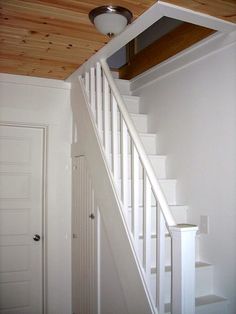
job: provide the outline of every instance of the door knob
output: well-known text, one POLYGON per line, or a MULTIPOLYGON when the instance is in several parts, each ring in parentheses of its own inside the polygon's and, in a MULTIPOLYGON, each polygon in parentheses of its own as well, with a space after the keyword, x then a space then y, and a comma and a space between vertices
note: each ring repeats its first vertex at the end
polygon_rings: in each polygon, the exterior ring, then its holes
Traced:
POLYGON ((36 234, 33 236, 33 240, 37 242, 38 241, 40 241, 40 235, 36 234))
POLYGON ((89 216, 89 218, 94 219, 95 219, 95 216, 92 212, 89 216))

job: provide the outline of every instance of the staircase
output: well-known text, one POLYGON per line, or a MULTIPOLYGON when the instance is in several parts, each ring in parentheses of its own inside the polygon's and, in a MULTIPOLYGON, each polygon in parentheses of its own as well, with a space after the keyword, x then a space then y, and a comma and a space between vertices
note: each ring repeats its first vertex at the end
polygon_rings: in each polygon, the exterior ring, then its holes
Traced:
MULTIPOLYGON (((177 223, 187 223, 187 216, 188 206, 184 205, 178 204, 176 200, 176 179, 169 179, 166 175, 166 162, 167 156, 161 155, 158 154, 158 135, 149 132, 148 123, 148 115, 139 113, 139 97, 133 96, 130 90, 130 83, 128 80, 114 79, 117 85, 136 128, 157 177, 162 187, 173 215, 177 223)), ((199 314, 227 314, 227 300, 220 296, 214 295, 214 266, 199 259, 198 245, 196 245, 196 313, 199 314)), ((170 243, 171 239, 169 234, 166 229, 166 246, 167 248, 165 272, 165 313, 170 313, 171 269, 170 265, 171 261, 171 256, 170 243)), ((152 259, 152 264, 155 265, 155 219, 154 217, 152 228, 152 250, 153 254, 152 259)), ((153 296, 155 297, 156 268, 152 268, 152 282, 151 286, 153 296)), ((142 242, 141 229, 140 232, 140 256, 142 256, 142 242)), ((153 218, 155 215, 155 207, 153 207, 153 218)), ((140 174, 140 181, 142 178, 142 174, 140 174)), ((131 172, 129 168, 129 177, 131 172)), ((129 226, 130 224, 130 216, 129 218, 129 226)))
MULTIPOLYGON (((224 298, 214 295, 213 282, 213 266, 209 264, 198 260, 198 251, 195 242, 197 227, 187 224, 187 206, 177 203, 176 190, 177 181, 166 177, 166 156, 158 155, 158 136, 148 132, 148 116, 139 112, 139 98, 131 95, 129 81, 113 79, 107 63, 103 60, 88 71, 80 78, 80 82, 83 87, 87 105, 86 111, 92 122, 94 131, 108 172, 108 178, 114 192, 110 192, 109 198, 113 196, 122 218, 118 223, 123 223, 127 233, 127 237, 140 278, 140 282, 143 286, 143 291, 149 306, 148 313, 194 314, 196 305, 196 313, 203 314, 227 314, 227 303, 224 298)), ((111 231, 116 223, 109 218, 107 223, 111 231)))

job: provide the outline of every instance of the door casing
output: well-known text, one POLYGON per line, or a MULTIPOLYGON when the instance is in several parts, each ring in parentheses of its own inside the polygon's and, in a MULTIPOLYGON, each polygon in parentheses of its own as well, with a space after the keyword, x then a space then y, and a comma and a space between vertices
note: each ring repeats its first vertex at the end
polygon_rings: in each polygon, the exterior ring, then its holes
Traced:
POLYGON ((42 307, 42 314, 46 314, 47 312, 47 255, 47 232, 46 234, 47 226, 47 214, 46 216, 47 208, 46 196, 47 194, 47 183, 46 185, 47 179, 47 145, 48 129, 48 125, 34 124, 14 122, 8 122, 0 121, 0 126, 6 126, 19 127, 33 129, 38 129, 42 130, 43 138, 43 147, 42 156, 43 160, 42 179, 42 240, 43 238, 42 245, 42 277, 43 275, 42 282, 43 282, 42 289, 42 298, 43 302, 42 307))

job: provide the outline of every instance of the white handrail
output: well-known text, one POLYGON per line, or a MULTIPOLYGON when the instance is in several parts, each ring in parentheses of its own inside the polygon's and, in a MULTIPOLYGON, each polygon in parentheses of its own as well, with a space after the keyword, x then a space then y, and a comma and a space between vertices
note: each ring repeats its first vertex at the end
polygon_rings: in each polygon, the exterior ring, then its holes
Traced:
POLYGON ((165 220, 168 227, 177 225, 171 212, 165 196, 157 179, 156 178, 155 173, 148 158, 142 143, 140 140, 133 122, 130 117, 123 100, 111 74, 108 66, 105 59, 101 59, 100 62, 104 73, 109 83, 109 85, 116 100, 119 109, 126 124, 131 137, 139 155, 140 160, 145 170, 151 185, 153 193, 159 204, 165 220))

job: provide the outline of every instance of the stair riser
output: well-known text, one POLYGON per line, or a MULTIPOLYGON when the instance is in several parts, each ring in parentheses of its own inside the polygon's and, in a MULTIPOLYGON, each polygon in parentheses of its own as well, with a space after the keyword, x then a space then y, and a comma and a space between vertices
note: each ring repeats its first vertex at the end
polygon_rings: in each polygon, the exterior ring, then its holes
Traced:
MULTIPOLYGON (((166 255, 165 261, 165 265, 171 265, 171 239, 170 237, 166 237, 165 242, 165 257, 166 255)), ((152 238, 151 243, 151 248, 152 252, 151 263, 152 267, 155 267, 156 265, 156 239, 154 238, 152 238)), ((138 251, 141 262, 143 259, 143 239, 140 239, 139 242, 139 249, 138 251)))
MULTIPOLYGON (((141 141, 148 156, 149 155, 156 155, 157 153, 157 136, 154 134, 145 134, 141 133, 140 136, 141 141)), ((108 150, 110 154, 111 152, 111 132, 108 132, 109 136, 108 137, 108 150)), ((118 154, 120 154, 120 133, 119 131, 117 135, 118 149, 118 154)), ((128 144, 128 154, 132 153, 131 152, 130 145, 130 140, 129 135, 127 140, 128 144)), ((103 137, 103 131, 102 133, 102 139, 103 137)))
POLYGON ((136 115, 131 115, 131 117, 133 121, 136 128, 137 132, 145 133, 148 132, 148 116, 146 115, 142 115, 134 114, 136 115))
MULTIPOLYGON (((210 294, 212 294, 213 286, 213 270, 212 266, 206 266, 208 267, 204 267, 196 268, 196 282, 195 286, 196 292, 196 297, 205 295, 210 294)), ((165 303, 169 303, 170 302, 171 290, 171 272, 166 272, 165 277, 165 303)), ((151 288, 153 296, 155 295, 156 277, 154 273, 151 277, 151 288)))
MULTIPOLYGON (((196 299, 197 303, 195 313, 198 314, 227 314, 228 312, 228 308, 227 306, 228 302, 227 300, 219 302, 213 302, 209 301, 209 303, 204 305, 199 305, 199 299, 196 299)), ((171 314, 169 310, 168 310, 164 312, 166 313, 164 314, 171 314)), ((170 307, 168 303, 168 308, 170 307)))
MULTIPOLYGON (((171 265, 171 237, 169 236, 165 238, 165 265, 171 265)), ((151 241, 152 253, 152 257, 151 259, 152 267, 155 267, 156 263, 156 239, 154 238, 153 237, 151 241)), ((143 240, 141 237, 139 240, 139 247, 138 252, 140 259, 141 260, 142 260, 143 252, 143 240)), ((199 244, 197 240, 196 241, 196 257, 198 256, 199 246, 199 244)), ((197 258, 196 259, 197 261, 197 258)))
POLYGON ((125 95, 129 95, 131 94, 130 89, 130 82, 128 80, 116 79, 115 78, 115 82, 121 94, 125 95))
MULTIPOLYGON (((148 119, 147 115, 136 114, 132 114, 130 115, 131 117, 133 122, 136 129, 138 133, 147 133, 148 131, 148 119)), ((120 131, 120 115, 118 115, 117 123, 118 131, 120 131)))
MULTIPOLYGON (((169 205, 176 205, 176 181, 174 180, 159 180, 160 185, 169 205)), ((139 180, 139 205, 141 206, 143 203, 143 180, 139 180)), ((128 180, 128 206, 131 206, 131 180, 128 180)), ((121 182, 120 179, 117 183, 117 186, 119 194, 120 196, 121 188, 121 182)), ((152 198, 151 203, 153 206, 156 205, 156 202, 153 194, 152 193, 151 200, 152 198)))
POLYGON ((137 115, 140 111, 140 104, 139 106, 140 102, 139 97, 129 96, 123 96, 123 97, 126 107, 128 111, 128 112, 133 113, 137 113, 137 115))
MULTIPOLYGON (((158 179, 165 179, 166 177, 166 158, 162 156, 158 157, 158 155, 154 156, 148 156, 153 167, 153 169, 158 179)), ((118 177, 120 180, 121 176, 121 165, 120 154, 118 157, 118 177)), ((128 157, 128 177, 130 180, 131 176, 131 167, 130 154, 128 157)), ((142 168, 140 161, 139 164, 139 178, 142 179, 143 177, 143 166, 142 168)))
MULTIPOLYGON (((141 114, 130 114, 130 118, 131 117, 135 127, 138 133, 147 133, 148 131, 148 119, 147 115, 141 114)), ((120 114, 117 114, 117 130, 120 131, 120 114)), ((109 111, 109 129, 110 131, 112 127, 111 124, 111 115, 109 111)), ((103 113, 102 111, 102 115, 103 117, 103 113)))
POLYGON ((197 307, 196 310, 196 314, 227 314, 228 312, 227 301, 224 302, 216 303, 215 303, 202 306, 197 307))
MULTIPOLYGON (((172 206, 171 209, 171 211, 177 223, 186 223, 187 209, 187 207, 185 206, 172 206)), ((152 231, 152 235, 155 236, 156 234, 156 207, 152 205, 151 212, 152 231)), ((139 209, 139 233, 141 237, 143 234, 142 226, 143 220, 143 207, 140 206, 139 209)), ((129 208, 128 213, 128 223, 130 227, 131 225, 131 219, 132 213, 131 208, 129 208)), ((168 234, 167 228, 166 230, 166 234, 168 234)))
POLYGON ((165 179, 167 177, 166 174, 166 157, 164 156, 160 157, 154 155, 152 156, 148 156, 154 171, 158 179, 165 179))

